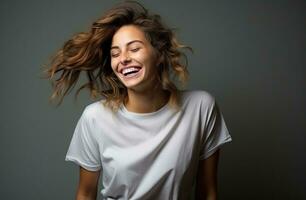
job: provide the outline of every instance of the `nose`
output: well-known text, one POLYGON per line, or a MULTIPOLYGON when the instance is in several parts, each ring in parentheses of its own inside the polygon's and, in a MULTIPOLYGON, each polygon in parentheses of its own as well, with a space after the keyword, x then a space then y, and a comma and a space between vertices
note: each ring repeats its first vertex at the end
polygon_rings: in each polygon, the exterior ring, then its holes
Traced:
POLYGON ((124 65, 128 64, 131 60, 131 59, 128 53, 126 52, 122 52, 120 60, 120 62, 124 65))

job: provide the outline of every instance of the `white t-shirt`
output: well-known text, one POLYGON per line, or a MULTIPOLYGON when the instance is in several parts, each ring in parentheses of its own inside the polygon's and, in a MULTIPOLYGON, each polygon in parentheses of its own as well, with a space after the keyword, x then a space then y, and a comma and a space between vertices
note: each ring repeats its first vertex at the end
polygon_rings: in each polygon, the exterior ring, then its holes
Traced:
POLYGON ((102 170, 102 176, 103 188, 101 192, 103 199, 137 200, 165 200, 190 199, 196 175, 199 160, 207 158, 211 155, 223 144, 232 140, 220 111, 213 96, 205 91, 182 91, 182 108, 177 112, 167 104, 154 113, 136 113, 128 111, 123 104, 117 112, 113 112, 99 101, 92 103, 86 107, 76 126, 65 160, 72 161, 90 171, 102 170))

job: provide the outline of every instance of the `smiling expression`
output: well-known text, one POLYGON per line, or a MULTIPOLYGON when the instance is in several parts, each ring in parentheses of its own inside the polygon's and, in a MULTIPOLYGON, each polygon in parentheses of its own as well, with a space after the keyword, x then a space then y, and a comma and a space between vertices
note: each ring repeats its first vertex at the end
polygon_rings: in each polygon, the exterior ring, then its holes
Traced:
POLYGON ((115 74, 128 89, 141 90, 147 90, 156 85, 157 69, 156 63, 157 57, 154 49, 151 44, 147 39, 143 31, 138 27, 134 25, 125 25, 120 28, 114 35, 112 39, 112 44, 110 52, 111 58, 111 66, 115 74))

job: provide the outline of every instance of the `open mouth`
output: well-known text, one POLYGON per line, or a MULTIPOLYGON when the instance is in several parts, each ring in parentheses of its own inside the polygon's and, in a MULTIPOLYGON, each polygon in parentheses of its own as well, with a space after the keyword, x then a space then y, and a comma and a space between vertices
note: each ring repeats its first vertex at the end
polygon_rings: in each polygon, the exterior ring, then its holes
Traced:
POLYGON ((130 68, 126 68, 121 71, 121 75, 122 74, 126 77, 131 77, 137 74, 141 69, 141 67, 128 67, 130 68))

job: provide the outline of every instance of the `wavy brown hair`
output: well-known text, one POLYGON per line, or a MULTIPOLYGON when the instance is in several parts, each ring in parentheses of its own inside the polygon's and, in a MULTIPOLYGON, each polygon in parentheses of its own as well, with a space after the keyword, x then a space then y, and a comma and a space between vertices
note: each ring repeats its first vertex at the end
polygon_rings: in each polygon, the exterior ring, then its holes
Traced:
POLYGON ((158 79, 163 89, 170 92, 169 104, 176 107, 179 105, 179 91, 174 83, 177 78, 184 85, 188 78, 187 62, 187 58, 181 50, 183 48, 192 49, 188 47, 180 44, 177 40, 172 30, 163 24, 159 15, 149 13, 148 10, 136 1, 125 1, 106 12, 101 18, 94 22, 88 32, 82 32, 75 35, 69 40, 64 45, 51 60, 50 64, 45 70, 46 78, 50 79, 53 87, 53 93, 50 98, 52 100, 59 99, 58 105, 61 103, 65 95, 71 91, 78 81, 81 73, 84 72, 87 76, 87 82, 78 89, 75 95, 76 98, 80 91, 85 88, 89 89, 91 98, 96 98, 102 95, 106 99, 105 103, 115 111, 127 96, 127 89, 120 81, 113 72, 110 63, 110 49, 113 36, 118 29, 125 25, 135 25, 143 30, 147 38, 151 43, 160 58, 161 62, 158 67, 159 73, 158 79), (59 76, 55 80, 55 75, 59 76))

